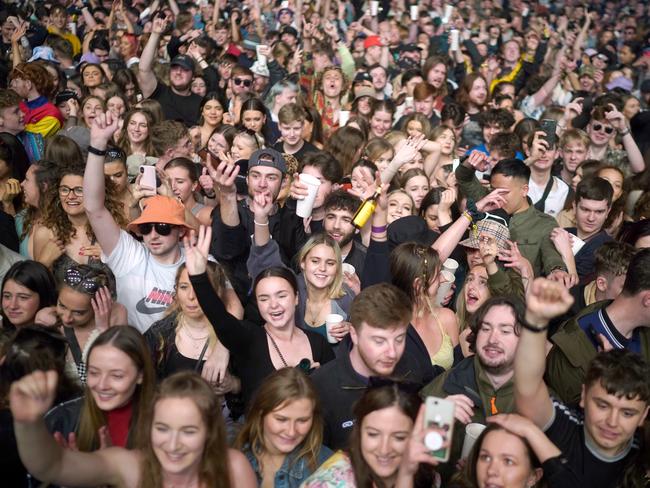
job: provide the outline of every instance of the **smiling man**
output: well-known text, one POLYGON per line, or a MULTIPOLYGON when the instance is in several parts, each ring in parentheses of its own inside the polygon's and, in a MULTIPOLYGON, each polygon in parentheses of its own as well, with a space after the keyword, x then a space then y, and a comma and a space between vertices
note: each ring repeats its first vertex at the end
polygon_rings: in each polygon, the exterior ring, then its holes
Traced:
POLYGON ((360 199, 343 190, 338 190, 329 194, 325 201, 324 206, 325 216, 323 222, 323 230, 338 243, 340 248, 343 262, 354 266, 357 275, 362 277, 367 250, 365 246, 354 239, 356 233, 356 229, 352 222, 355 213, 361 203, 360 199))

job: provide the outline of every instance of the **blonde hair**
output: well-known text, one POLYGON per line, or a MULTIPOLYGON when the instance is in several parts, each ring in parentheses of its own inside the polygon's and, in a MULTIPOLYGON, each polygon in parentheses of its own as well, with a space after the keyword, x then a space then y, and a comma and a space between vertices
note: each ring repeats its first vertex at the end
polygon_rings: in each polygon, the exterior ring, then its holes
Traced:
POLYGON ((333 249, 337 263, 336 268, 336 274, 334 280, 330 285, 327 295, 329 299, 335 299, 340 298, 346 294, 343 287, 342 258, 340 248, 337 242, 324 233, 320 233, 310 238, 301 249, 297 258, 299 263, 303 263, 309 253, 318 245, 324 245, 333 249))

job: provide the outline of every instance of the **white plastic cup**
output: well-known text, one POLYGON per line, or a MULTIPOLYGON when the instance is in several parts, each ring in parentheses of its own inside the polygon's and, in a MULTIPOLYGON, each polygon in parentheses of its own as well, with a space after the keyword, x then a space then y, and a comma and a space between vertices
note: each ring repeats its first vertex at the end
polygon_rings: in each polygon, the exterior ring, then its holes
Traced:
POLYGON ((467 459, 476 441, 486 427, 485 425, 478 423, 471 423, 465 426, 465 435, 461 455, 461 459, 467 459))
POLYGON ((77 26, 75 22, 69 22, 67 26, 69 31, 73 34, 76 35, 77 33, 77 26))
POLYGON ((451 51, 455 51, 454 52, 459 50, 459 30, 457 29, 451 29, 450 32, 450 38, 451 36, 450 45, 451 51))
POLYGON ((344 318, 341 314, 328 314, 326 317, 326 325, 327 339, 329 343, 334 344, 339 342, 330 334, 331 327, 338 325, 343 322, 344 318))
POLYGON ((443 270, 447 271, 455 275, 456 272, 459 267, 459 263, 455 260, 451 258, 449 258, 443 262, 443 270))
POLYGON ((585 241, 576 236, 572 236, 571 238, 572 244, 572 252, 574 256, 579 252, 586 243, 585 241))
POLYGON ((449 4, 445 5, 445 6, 443 18, 443 23, 448 23, 451 19, 452 13, 453 15, 454 6, 449 4))
POLYGON ((319 187, 321 183, 317 178, 309 174, 301 173, 299 176, 299 181, 307 186, 308 194, 304 199, 297 201, 296 213, 299 217, 306 218, 310 217, 312 213, 313 207, 319 187))
POLYGON ((451 287, 455 280, 454 274, 444 269, 440 271, 441 275, 441 282, 438 289, 436 297, 436 305, 440 305, 451 288, 451 287))
POLYGON ((417 21, 419 18, 419 9, 418 5, 411 5, 410 8, 410 17, 412 21, 417 21))
POLYGON ((340 112, 339 110, 339 127, 342 127, 346 125, 350 117, 350 111, 345 111, 341 110, 340 112))
POLYGON ((356 271, 354 266, 348 263, 343 263, 342 266, 342 271, 345 273, 354 274, 356 271))
POLYGON ((267 65, 267 61, 268 61, 266 56, 262 54, 260 54, 260 48, 262 48, 267 47, 264 45, 260 45, 256 46, 256 55, 258 62, 261 66, 263 66, 267 65))
POLYGON ((375 0, 371 1, 370 2, 370 15, 375 16, 377 16, 378 12, 379 5, 379 1, 373 1, 375 0))

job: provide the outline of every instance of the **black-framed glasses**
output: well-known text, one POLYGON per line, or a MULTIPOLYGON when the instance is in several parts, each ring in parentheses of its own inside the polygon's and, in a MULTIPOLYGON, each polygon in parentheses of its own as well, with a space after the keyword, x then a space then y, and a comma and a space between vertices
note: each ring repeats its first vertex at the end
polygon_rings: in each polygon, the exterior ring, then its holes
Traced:
POLYGON ((83 187, 79 186, 73 187, 73 188, 63 185, 59 187, 59 193, 61 196, 66 197, 72 192, 75 196, 79 197, 83 197, 83 187))
POLYGON ((610 126, 604 126, 603 124, 595 123, 592 126, 592 127, 594 131, 599 131, 603 130, 607 134, 612 134, 614 130, 614 128, 610 126))
POLYGON ((174 226, 170 224, 164 223, 143 223, 138 225, 138 229, 141 235, 148 235, 155 228, 157 234, 161 236, 169 236, 174 226))
POLYGON ((252 80, 248 79, 238 78, 234 78, 233 81, 236 86, 243 85, 248 88, 249 87, 252 85, 252 80))
POLYGON ((94 294, 102 285, 99 280, 97 280, 95 276, 89 276, 83 273, 77 267, 73 267, 66 270, 64 278, 64 282, 69 286, 77 289, 81 289, 90 294, 94 294))

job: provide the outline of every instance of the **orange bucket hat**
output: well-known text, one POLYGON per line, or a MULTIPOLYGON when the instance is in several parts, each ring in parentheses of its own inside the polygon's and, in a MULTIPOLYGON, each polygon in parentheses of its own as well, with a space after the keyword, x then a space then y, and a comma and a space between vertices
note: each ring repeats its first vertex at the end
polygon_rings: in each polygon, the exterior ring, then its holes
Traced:
POLYGON ((194 229, 186 224, 185 219, 185 208, 183 204, 175 198, 159 195, 146 199, 141 215, 128 224, 127 230, 138 234, 138 225, 148 223, 163 223, 183 227, 188 231, 194 229))

